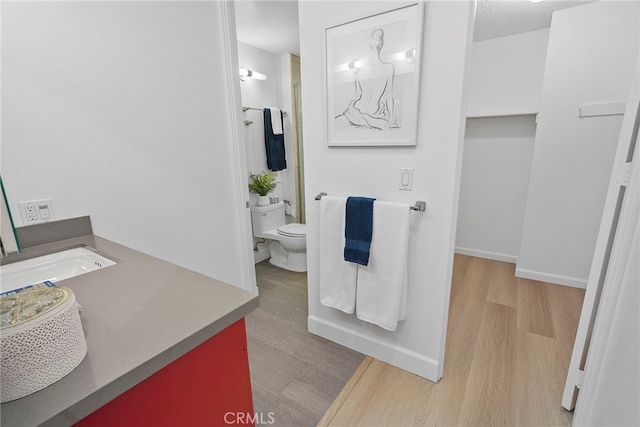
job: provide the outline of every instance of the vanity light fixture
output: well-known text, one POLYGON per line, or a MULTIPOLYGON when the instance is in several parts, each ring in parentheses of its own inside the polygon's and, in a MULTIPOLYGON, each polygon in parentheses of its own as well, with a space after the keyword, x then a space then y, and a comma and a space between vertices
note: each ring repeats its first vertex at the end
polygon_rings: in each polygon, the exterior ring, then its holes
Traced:
POLYGON ((244 68, 240 67, 239 70, 240 79, 243 81, 247 78, 251 78, 253 79, 265 81, 267 80, 267 76, 261 73, 244 68))

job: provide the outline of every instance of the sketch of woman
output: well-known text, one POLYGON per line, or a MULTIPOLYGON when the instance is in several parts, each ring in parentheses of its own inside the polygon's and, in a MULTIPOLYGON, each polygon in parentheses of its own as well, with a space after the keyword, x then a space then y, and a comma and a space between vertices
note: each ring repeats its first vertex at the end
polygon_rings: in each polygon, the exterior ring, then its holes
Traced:
POLYGON ((355 98, 350 102, 348 107, 343 114, 351 126, 378 130, 399 128, 394 111, 393 84, 394 80, 394 68, 392 64, 383 62, 380 57, 380 52, 384 44, 384 31, 376 28, 366 39, 369 50, 369 58, 363 67, 356 69, 355 78, 355 98))

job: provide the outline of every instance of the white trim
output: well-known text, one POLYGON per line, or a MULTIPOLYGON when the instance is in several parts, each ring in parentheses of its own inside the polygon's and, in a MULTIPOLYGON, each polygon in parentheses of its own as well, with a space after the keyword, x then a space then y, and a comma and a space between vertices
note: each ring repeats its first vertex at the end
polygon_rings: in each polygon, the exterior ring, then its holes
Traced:
MULTIPOLYGON (((255 272, 253 250, 253 238, 251 230, 251 220, 248 205, 249 196, 247 184, 248 175, 245 146, 240 126, 242 118, 241 110, 242 106, 238 68, 237 35, 236 35, 234 1, 222 1, 216 3, 219 13, 219 25, 220 43, 223 50, 224 74, 225 86, 224 101, 227 106, 226 113, 226 119, 229 124, 229 141, 234 173, 230 178, 235 195, 233 206, 237 214, 242 254, 242 287, 252 292, 258 293, 255 272)), ((210 143, 218 143, 221 141, 213 141, 210 143)))
POLYGON ((515 273, 516 277, 534 280, 549 283, 585 289, 587 285, 587 280, 583 279, 535 271, 516 268, 515 273))
POLYGON ((613 115, 622 115, 625 113, 625 109, 627 105, 627 101, 620 101, 618 102, 606 102, 587 104, 582 104, 578 106, 578 117, 591 117, 613 115))
POLYGON ((308 319, 308 326, 309 332, 354 350, 370 356, 389 364, 417 375, 434 382, 438 381, 439 364, 437 360, 391 343, 380 340, 373 337, 344 327, 338 324, 310 315, 308 319))
POLYGON ((462 167, 463 151, 466 128, 466 120, 469 91, 469 79, 472 47, 475 22, 476 0, 471 0, 468 5, 469 9, 467 28, 467 39, 465 57, 465 68, 463 76, 463 80, 461 106, 459 119, 458 148, 458 156, 456 161, 456 165, 452 211, 453 215, 451 225, 448 248, 447 273, 444 285, 444 304, 442 318, 442 328, 440 332, 441 338, 439 360, 443 362, 438 364, 438 369, 436 381, 443 377, 444 373, 444 363, 446 352, 446 344, 452 279, 459 208, 462 167))
POLYGON ((518 259, 517 255, 511 255, 493 252, 475 249, 469 248, 457 247, 456 245, 455 252, 457 254, 466 255, 476 257, 493 260, 506 262, 516 264, 518 259))
POLYGON ((514 115, 471 117, 467 116, 467 129, 472 128, 497 127, 526 126, 536 126, 536 118, 537 114, 515 115, 514 115))
MULTIPOLYGON (((535 122, 537 122, 538 111, 517 111, 512 112, 472 112, 467 115, 467 119, 503 119, 501 118, 509 119, 513 118, 533 116, 535 122)), ((523 124, 529 124, 528 122, 523 124)))

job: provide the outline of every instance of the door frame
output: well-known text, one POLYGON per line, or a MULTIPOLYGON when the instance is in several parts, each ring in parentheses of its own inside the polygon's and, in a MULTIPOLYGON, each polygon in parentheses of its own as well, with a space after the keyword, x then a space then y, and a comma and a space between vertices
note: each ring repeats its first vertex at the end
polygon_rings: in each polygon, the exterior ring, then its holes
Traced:
POLYGON ((235 1, 215 1, 218 9, 218 23, 220 39, 223 55, 221 59, 223 63, 223 76, 225 83, 224 102, 226 106, 226 120, 229 125, 229 144, 234 173, 231 179, 235 194, 234 201, 234 207, 238 214, 238 226, 242 255, 242 287, 254 293, 258 293, 256 280, 253 250, 253 238, 249 205, 247 154, 245 149, 246 145, 241 128, 242 108, 240 82, 238 71, 239 67, 235 13, 235 1))

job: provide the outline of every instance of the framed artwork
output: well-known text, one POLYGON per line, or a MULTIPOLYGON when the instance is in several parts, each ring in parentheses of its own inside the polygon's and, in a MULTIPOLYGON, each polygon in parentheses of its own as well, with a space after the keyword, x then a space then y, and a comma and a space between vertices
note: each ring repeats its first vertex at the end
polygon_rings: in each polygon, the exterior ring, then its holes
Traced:
POLYGON ((327 145, 332 146, 405 146, 416 145, 420 73, 423 8, 422 2, 354 20, 327 28, 325 32, 325 52, 326 76, 325 81, 326 125, 327 145))

